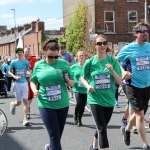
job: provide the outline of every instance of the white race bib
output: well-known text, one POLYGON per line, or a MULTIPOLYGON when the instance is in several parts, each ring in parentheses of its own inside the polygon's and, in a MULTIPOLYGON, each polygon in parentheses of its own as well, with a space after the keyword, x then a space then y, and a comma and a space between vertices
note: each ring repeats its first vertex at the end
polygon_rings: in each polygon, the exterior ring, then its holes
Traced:
POLYGON ((46 87, 46 94, 49 102, 53 102, 56 101, 61 100, 61 89, 60 85, 53 85, 55 86, 50 86, 46 87))
POLYGON ((95 78, 96 89, 98 90, 107 89, 111 87, 110 82, 110 75, 109 74, 107 75, 96 75, 95 78))
POLYGON ((137 57, 136 60, 136 68, 138 71, 143 70, 150 70, 149 57, 147 56, 145 57, 137 57))
POLYGON ((25 70, 23 69, 16 69, 16 75, 22 77, 26 76, 25 75, 25 70))

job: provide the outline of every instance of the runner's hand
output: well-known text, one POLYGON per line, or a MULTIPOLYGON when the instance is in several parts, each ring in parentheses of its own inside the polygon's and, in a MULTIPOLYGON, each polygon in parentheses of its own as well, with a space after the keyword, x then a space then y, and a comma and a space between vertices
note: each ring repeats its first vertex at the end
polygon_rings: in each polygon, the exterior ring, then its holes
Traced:
POLYGON ((37 90, 33 92, 34 96, 34 97, 38 97, 39 95, 40 94, 38 90, 37 90))
POLYGON ((17 77, 14 79, 19 80, 22 78, 20 76, 15 76, 17 77))
POLYGON ((122 77, 123 79, 127 80, 132 78, 132 74, 130 72, 126 71, 124 71, 122 77))
POLYGON ((89 85, 87 89, 90 93, 94 92, 94 88, 93 87, 89 85))
POLYGON ((105 64, 106 68, 110 71, 113 72, 114 70, 111 64, 105 64))

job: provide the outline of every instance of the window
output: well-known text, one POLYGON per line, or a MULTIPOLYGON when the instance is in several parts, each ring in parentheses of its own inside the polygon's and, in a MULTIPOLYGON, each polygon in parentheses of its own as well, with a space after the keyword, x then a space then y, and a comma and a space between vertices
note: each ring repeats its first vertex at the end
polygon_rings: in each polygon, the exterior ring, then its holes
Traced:
POLYGON ((105 11, 104 14, 104 25, 106 33, 114 33, 115 31, 115 22, 114 11, 105 11))
POLYGON ((134 27, 137 23, 138 19, 137 15, 137 11, 128 11, 128 32, 132 32, 133 25, 134 27))
POLYGON ((127 0, 127 2, 138 2, 138 0, 127 0))

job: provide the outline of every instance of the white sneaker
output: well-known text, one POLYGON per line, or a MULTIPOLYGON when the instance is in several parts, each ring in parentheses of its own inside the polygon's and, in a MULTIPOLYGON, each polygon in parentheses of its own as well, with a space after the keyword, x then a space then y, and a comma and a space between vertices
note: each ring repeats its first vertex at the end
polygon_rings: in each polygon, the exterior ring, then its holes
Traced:
POLYGON ((85 108, 87 111, 91 113, 91 110, 89 105, 86 105, 85 108))
POLYGON ((23 126, 28 126, 29 125, 29 121, 27 120, 23 120, 23 126))
POLYGON ((50 150, 50 144, 46 144, 45 146, 45 150, 50 150))
POLYGON ((13 102, 11 102, 10 105, 10 111, 12 115, 15 115, 15 107, 13 106, 13 102))

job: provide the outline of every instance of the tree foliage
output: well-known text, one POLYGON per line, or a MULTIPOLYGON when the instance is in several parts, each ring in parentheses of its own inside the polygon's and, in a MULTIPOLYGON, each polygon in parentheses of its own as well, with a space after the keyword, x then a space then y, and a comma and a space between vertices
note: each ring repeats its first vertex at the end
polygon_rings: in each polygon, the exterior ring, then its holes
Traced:
MULTIPOLYGON (((42 45, 45 41, 47 39, 45 34, 42 30, 41 32, 41 45, 40 43, 41 47, 42 47, 42 45)), ((41 49, 42 49, 42 48, 41 48, 41 49)))
POLYGON ((69 21, 68 25, 66 27, 66 34, 62 36, 59 40, 59 43, 64 45, 66 45, 66 50, 70 52, 71 53, 75 54, 78 52, 76 51, 83 50, 84 48, 84 38, 85 34, 84 30, 85 32, 86 20, 86 6, 82 4, 78 4, 78 6, 76 8, 75 12, 73 16, 69 21))

